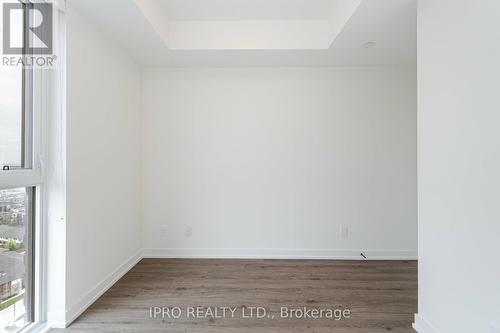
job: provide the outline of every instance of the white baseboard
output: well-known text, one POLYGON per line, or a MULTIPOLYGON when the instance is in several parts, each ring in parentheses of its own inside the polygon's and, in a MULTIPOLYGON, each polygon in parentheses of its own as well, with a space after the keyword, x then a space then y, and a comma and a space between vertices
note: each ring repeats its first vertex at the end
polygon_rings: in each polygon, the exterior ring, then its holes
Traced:
MULTIPOLYGON (((76 319, 91 305, 110 288, 124 275, 138 263, 142 258, 142 251, 140 251, 134 255, 121 265, 113 272, 104 279, 85 295, 68 309, 65 316, 64 326, 67 327, 76 319)), ((52 321, 48 323, 54 328, 52 321)))
POLYGON ((145 248, 142 254, 143 258, 182 258, 225 259, 307 259, 330 260, 417 260, 417 252, 410 250, 324 250, 299 249, 232 249, 202 248, 145 248), (366 259, 361 256, 361 252, 367 257, 366 259))
POLYGON ((415 321, 413 324, 413 328, 419 333, 439 333, 432 325, 416 313, 415 317, 415 321))

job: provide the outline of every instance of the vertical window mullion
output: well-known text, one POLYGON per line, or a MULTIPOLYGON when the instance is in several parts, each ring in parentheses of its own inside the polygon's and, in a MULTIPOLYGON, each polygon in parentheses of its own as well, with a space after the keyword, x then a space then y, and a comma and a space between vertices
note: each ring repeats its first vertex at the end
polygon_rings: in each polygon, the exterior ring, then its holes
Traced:
MULTIPOLYGON (((22 161, 21 166, 26 169, 32 168, 33 164, 33 69, 25 66, 23 66, 22 81, 22 150, 21 157, 22 161)), ((28 2, 23 4, 23 57, 27 57, 33 55, 28 52, 30 43, 29 24, 33 18, 31 16, 31 12, 30 8, 34 5, 28 2)))
POLYGON ((34 315, 35 311, 35 247, 35 231, 36 201, 36 187, 27 188, 27 195, 28 199, 27 206, 27 228, 26 233, 27 238, 26 269, 26 299, 25 303, 26 309, 26 321, 31 324, 35 319, 34 315))

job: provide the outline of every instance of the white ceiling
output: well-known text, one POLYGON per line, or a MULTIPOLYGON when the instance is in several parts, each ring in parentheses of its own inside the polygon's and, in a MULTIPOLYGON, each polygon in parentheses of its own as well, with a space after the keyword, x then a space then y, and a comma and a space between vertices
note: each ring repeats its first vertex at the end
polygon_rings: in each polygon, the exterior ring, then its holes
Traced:
POLYGON ((285 20, 308 19, 328 19, 332 6, 332 0, 208 0, 158 0, 158 1, 169 19, 174 20, 254 20, 258 19, 265 20, 276 20, 280 19, 285 20))
POLYGON ((416 0, 171 0, 71 0, 70 5, 87 17, 106 34, 117 42, 122 49, 144 66, 194 67, 277 66, 359 66, 382 65, 411 65, 416 63, 416 0), (375 41, 375 47, 365 48, 364 43, 375 41))

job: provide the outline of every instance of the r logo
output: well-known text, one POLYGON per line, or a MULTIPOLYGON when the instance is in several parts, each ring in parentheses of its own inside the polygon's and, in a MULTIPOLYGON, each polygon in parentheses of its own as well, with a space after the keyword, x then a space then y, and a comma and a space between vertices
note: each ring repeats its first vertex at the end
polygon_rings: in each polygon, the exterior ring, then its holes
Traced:
POLYGON ((4 54, 33 55, 43 55, 52 54, 53 50, 53 40, 52 36, 53 32, 53 19, 52 4, 48 3, 3 3, 3 50, 4 54))

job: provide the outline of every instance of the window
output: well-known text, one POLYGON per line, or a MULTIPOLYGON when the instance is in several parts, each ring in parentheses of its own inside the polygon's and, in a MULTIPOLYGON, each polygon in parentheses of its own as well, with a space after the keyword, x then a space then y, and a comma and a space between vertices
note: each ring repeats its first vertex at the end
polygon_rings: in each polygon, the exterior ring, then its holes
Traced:
MULTIPOLYGON (((33 117, 32 106, 32 86, 33 80, 32 69, 21 66, 8 66, 2 65, 0 68, 0 172, 26 168, 31 168, 33 155, 32 146, 32 121, 33 117)), ((25 42, 28 37, 26 23, 29 19, 28 14, 29 12, 24 4, 24 10, 14 11, 10 19, 10 36, 12 44, 29 45, 25 42)), ((0 15, 0 26, 3 26, 3 15, 0 15)))
POLYGON ((22 71, 18 68, 10 68, 3 66, 0 71, 0 165, 4 171, 8 166, 13 169, 22 166, 22 103, 22 88, 22 71))
MULTIPOLYGON (((34 123, 36 111, 33 101, 34 70, 23 65, 11 66, 0 64, 0 332, 17 332, 38 321, 40 316, 38 311, 39 307, 36 302, 40 276, 35 269, 39 250, 35 245, 39 243, 35 225, 40 225, 39 209, 36 205, 44 185, 41 171, 32 164, 34 154, 40 155, 39 142, 35 145, 35 133, 40 133, 40 129, 34 123)), ((24 48, 27 44, 30 18, 28 8, 31 4, 23 2, 19 9, 10 13, 10 38, 12 43, 20 45, 24 48)), ((0 28, 5 28, 3 24, 3 13, 0 13, 0 28)))
POLYGON ((33 272, 34 268, 33 253, 34 246, 33 242, 34 228, 33 222, 34 202, 34 188, 16 188, 14 189, 0 190, 0 330, 9 332, 21 329, 33 321, 34 316, 33 307, 33 272))

